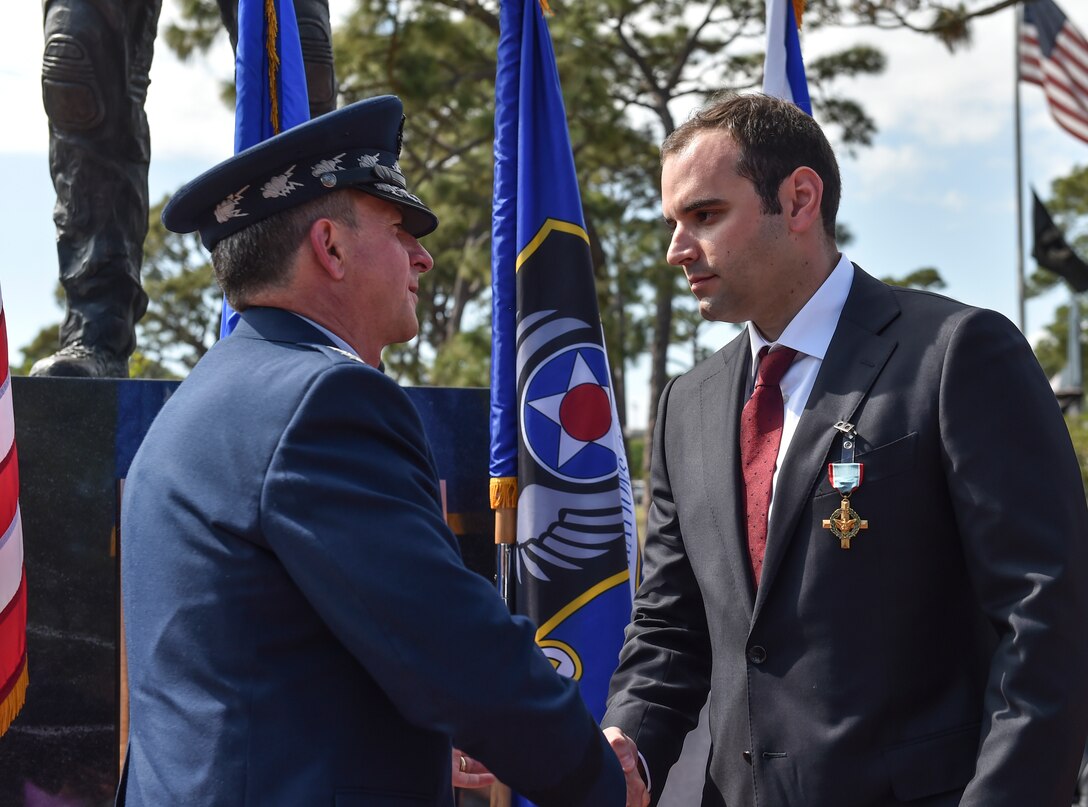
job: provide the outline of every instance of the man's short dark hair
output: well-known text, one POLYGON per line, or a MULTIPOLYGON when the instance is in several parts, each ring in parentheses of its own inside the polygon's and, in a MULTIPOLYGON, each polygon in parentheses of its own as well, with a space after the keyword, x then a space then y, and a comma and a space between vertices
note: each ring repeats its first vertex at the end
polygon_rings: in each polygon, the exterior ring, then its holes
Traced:
POLYGON ((777 193, 782 183, 797 167, 808 166, 820 176, 824 186, 821 208, 823 227, 829 238, 834 239, 836 218, 841 194, 841 179, 835 155, 825 135, 815 120, 792 103, 760 94, 739 95, 730 93, 714 97, 667 137, 661 147, 662 161, 685 148, 699 135, 706 131, 726 130, 738 145, 740 153, 736 168, 738 174, 752 182, 761 200, 763 214, 777 214, 782 212, 777 193))
POLYGON ((213 270, 218 283, 228 301, 235 310, 245 310, 254 294, 286 283, 289 279, 295 255, 306 239, 313 222, 321 218, 328 218, 352 227, 358 224, 351 191, 337 190, 301 205, 271 216, 222 239, 212 250, 213 270))

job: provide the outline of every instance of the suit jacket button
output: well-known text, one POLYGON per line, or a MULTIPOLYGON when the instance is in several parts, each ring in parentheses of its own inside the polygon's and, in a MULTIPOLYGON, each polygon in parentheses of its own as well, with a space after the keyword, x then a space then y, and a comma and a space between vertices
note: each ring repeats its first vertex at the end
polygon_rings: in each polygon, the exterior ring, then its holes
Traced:
POLYGON ((752 764, 752 756, 751 751, 742 751, 742 756, 745 762, 750 765, 752 764))
POLYGON ((767 656, 765 648, 759 645, 755 645, 748 649, 747 655, 750 662, 757 665, 761 664, 765 661, 767 656))

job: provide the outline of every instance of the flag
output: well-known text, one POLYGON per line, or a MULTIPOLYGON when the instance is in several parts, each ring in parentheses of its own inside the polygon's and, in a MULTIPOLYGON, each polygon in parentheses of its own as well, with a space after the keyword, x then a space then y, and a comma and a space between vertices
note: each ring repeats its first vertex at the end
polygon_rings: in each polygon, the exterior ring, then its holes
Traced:
POLYGON ((22 530, 18 499, 19 484, 6 329, 6 320, 2 297, 0 297, 0 532, 0 641, 0 736, 6 731, 24 704, 28 681, 26 637, 26 581, 23 560, 22 530))
POLYGON ((768 0, 766 8, 766 20, 767 40, 764 69, 763 92, 768 95, 790 101, 811 116, 812 111, 798 34, 806 0, 768 0))
MULTIPOLYGON (((238 34, 235 71, 236 91, 235 153, 242 151, 310 118, 305 70, 293 0, 238 0, 238 34)), ((220 335, 225 338, 234 328, 239 316, 224 299, 220 335)))
POLYGON ((516 612, 530 616, 537 626, 536 641, 560 674, 577 680, 587 706, 598 720, 603 716, 607 689, 630 617, 638 554, 632 493, 598 307, 594 275, 562 97, 550 36, 538 0, 502 0, 496 83, 495 148, 492 261, 493 331, 491 395, 491 448, 492 504, 517 502, 516 612))
POLYGON ((1036 0, 1025 3, 1020 38, 1020 76, 1022 80, 1043 86, 1052 116, 1058 124, 1075 137, 1088 144, 1088 41, 1072 24, 1052 0, 1036 0))
POLYGON ((1088 292, 1088 264, 1081 260, 1067 243, 1062 233, 1052 219, 1047 209, 1033 191, 1034 244, 1032 254, 1038 265, 1061 276, 1076 293, 1088 292))

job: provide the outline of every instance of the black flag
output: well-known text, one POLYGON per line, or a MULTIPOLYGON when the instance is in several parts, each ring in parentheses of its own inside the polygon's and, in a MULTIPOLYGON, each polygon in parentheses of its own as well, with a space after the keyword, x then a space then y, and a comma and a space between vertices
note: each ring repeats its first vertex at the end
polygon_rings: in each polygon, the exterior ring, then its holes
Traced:
POLYGON ((1088 292, 1088 264, 1081 260, 1067 243, 1063 235, 1038 197, 1033 190, 1034 208, 1034 245, 1032 254, 1038 265, 1063 277, 1075 292, 1088 292))

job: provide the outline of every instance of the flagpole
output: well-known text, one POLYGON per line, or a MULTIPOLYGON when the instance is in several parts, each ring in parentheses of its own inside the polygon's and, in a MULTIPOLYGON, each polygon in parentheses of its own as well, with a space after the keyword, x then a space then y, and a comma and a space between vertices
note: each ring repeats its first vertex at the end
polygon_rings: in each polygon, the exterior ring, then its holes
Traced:
POLYGON ((1021 123, 1021 62, 1020 49, 1022 8, 1017 4, 1014 15, 1015 20, 1014 31, 1015 45, 1014 116, 1016 204, 1017 230, 1016 284, 1018 309, 1018 325, 1022 333, 1026 333, 1024 238, 1023 209, 1023 185, 1021 123))
MULTIPOLYGON (((515 612, 515 604, 511 587, 513 551, 517 540, 517 506, 493 507, 495 520, 496 568, 496 586, 503 601, 511 612, 515 612)), ((490 788, 489 807, 511 807, 513 798, 511 788, 497 780, 490 788)))

